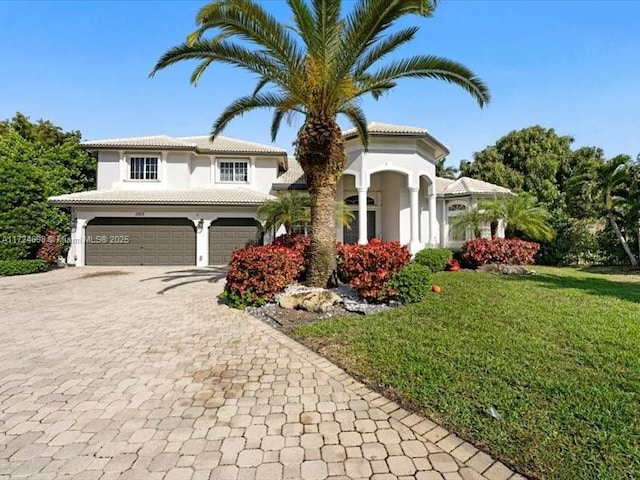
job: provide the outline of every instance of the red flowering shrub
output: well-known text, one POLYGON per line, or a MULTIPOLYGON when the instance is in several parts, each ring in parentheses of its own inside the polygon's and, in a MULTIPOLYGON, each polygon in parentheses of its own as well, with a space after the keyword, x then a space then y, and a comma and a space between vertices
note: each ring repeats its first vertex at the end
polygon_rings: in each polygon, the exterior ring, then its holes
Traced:
POLYGON ((58 258, 61 254, 61 247, 59 241, 59 232, 52 230, 47 230, 44 235, 44 239, 38 250, 36 255, 38 259, 44 260, 47 264, 53 264, 57 262, 58 258))
POLYGON ((226 276, 226 282, 224 296, 231 306, 242 308, 249 305, 258 305, 270 300, 273 296, 295 280, 303 268, 303 258, 300 253, 291 249, 276 245, 250 247, 236 251, 232 254, 230 268, 226 276))
POLYGON ((302 268, 296 280, 304 280, 308 268, 309 258, 309 251, 311 243, 311 236, 297 233, 287 234, 276 237, 271 244, 272 245, 288 248, 301 254, 303 261, 302 268))
POLYGON ((505 239, 498 238, 494 239, 475 239, 465 242, 462 248, 462 254, 464 261, 474 268, 486 264, 527 265, 534 263, 534 258, 540 247, 539 243, 525 241, 518 239, 505 239))
POLYGON ((271 245, 284 247, 299 252, 302 256, 306 258, 311 244, 311 236, 298 233, 292 233, 279 236, 274 239, 271 245))
POLYGON ((385 242, 373 238, 367 245, 339 245, 338 250, 338 275, 341 281, 349 284, 364 299, 370 301, 383 301, 387 295, 386 284, 394 277, 396 273, 410 262, 411 256, 407 248, 396 242, 385 242))
POLYGON ((455 272, 459 271, 461 267, 459 262, 458 260, 454 258, 450 258, 447 262, 445 269, 448 271, 455 272))

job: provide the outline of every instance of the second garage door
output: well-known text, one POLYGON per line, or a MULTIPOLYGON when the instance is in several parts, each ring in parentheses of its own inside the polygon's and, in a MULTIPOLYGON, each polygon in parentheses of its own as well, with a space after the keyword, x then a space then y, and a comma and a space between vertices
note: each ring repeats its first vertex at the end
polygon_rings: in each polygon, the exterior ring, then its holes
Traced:
POLYGON ((213 221, 210 228, 209 255, 209 265, 216 265, 228 264, 232 252, 253 243, 260 243, 258 224, 256 220, 251 218, 226 218, 213 221))
POLYGON ((92 220, 86 227, 85 256, 85 265, 196 265, 196 238, 195 227, 189 219, 183 218, 120 218, 104 217, 92 220))

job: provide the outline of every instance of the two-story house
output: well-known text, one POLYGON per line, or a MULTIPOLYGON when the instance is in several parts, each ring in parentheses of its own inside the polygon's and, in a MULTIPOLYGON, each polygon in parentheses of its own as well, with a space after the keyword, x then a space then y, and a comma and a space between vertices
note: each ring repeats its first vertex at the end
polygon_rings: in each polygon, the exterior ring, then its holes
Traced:
MULTIPOLYGON (((153 136, 92 141, 83 144, 85 149, 98 152, 97 190, 51 197, 50 202, 72 211, 72 241, 67 260, 74 265, 214 265, 228 263, 231 252, 251 242, 270 240, 269 232, 262 236, 256 216, 257 206, 280 192, 291 189, 305 190, 304 176, 298 163, 283 150, 274 147, 220 136, 211 142, 208 136, 186 137, 153 136)), ((352 207, 356 217, 352 227, 338 230, 337 241, 365 243, 374 237, 408 244, 412 252, 431 246, 459 248, 468 235, 455 234, 449 227, 450 218, 473 207, 479 198, 510 194, 508 189, 470 178, 451 180, 436 177, 436 163, 449 153, 448 148, 422 128, 374 123, 369 125, 370 144, 366 152, 353 129, 345 132, 347 163, 336 197, 352 207)))

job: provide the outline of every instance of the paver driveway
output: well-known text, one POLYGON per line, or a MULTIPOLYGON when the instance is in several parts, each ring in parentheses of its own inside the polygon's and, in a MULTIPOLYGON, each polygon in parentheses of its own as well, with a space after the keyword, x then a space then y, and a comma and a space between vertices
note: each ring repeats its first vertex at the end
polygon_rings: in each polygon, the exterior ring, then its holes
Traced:
POLYGON ((95 479, 234 479, 323 478, 516 479, 506 467, 427 420, 407 412, 358 383, 336 367, 258 320, 219 304, 216 297, 222 286, 220 270, 143 267, 120 269, 90 268, 68 269, 24 277, 0 278, 0 479, 27 478, 32 480, 62 478, 95 479))

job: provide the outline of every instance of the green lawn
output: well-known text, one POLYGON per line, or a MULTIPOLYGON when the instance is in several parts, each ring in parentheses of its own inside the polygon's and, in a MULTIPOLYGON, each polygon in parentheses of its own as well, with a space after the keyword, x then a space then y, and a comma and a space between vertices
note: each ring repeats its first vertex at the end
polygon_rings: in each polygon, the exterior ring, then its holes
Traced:
POLYGON ((613 272, 538 267, 536 276, 510 277, 479 273, 437 273, 434 280, 444 288, 440 295, 431 294, 423 303, 369 317, 349 316, 298 328, 293 335, 365 381, 387 390, 468 440, 530 476, 545 479, 640 479, 640 274, 617 274, 613 272), (486 412, 494 404, 504 418, 496 420, 486 412))

